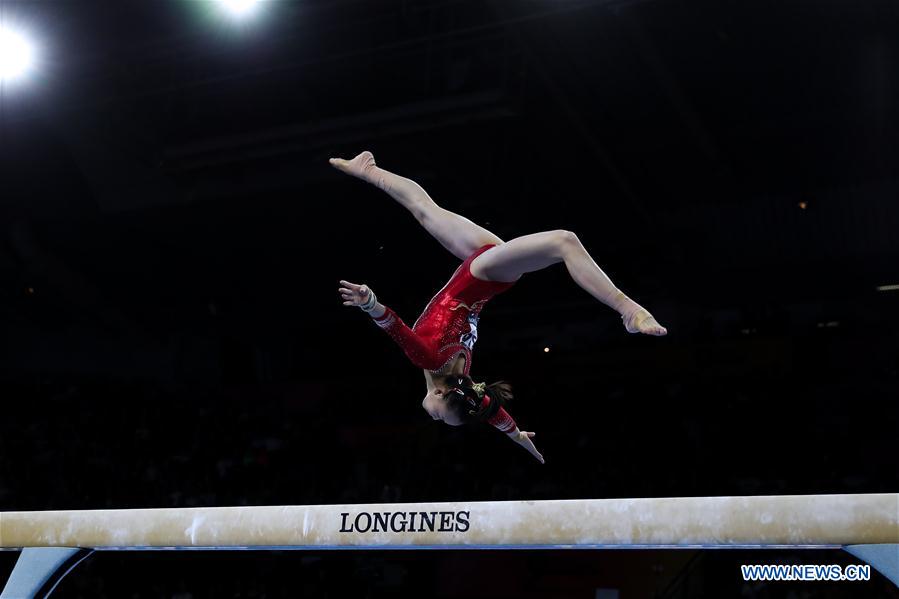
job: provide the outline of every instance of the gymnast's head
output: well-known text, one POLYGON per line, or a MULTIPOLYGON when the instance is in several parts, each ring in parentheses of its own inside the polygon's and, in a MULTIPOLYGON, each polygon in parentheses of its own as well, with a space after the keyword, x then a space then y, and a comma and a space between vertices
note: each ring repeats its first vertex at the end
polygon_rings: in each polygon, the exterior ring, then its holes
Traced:
POLYGON ((421 405, 434 420, 440 420, 451 426, 457 426, 489 419, 512 397, 511 386, 504 382, 500 382, 489 385, 482 383, 476 384, 466 375, 438 375, 433 377, 434 388, 428 392, 421 405), (488 401, 483 401, 486 395, 488 401))

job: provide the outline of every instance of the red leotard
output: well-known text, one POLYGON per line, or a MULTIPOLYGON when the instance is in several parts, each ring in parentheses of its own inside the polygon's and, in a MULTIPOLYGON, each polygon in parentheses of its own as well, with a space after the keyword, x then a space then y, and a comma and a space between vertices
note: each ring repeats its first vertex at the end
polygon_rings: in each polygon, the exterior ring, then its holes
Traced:
MULTIPOLYGON (((494 246, 490 244, 480 247, 460 265, 445 286, 433 297, 411 329, 388 306, 382 316, 374 320, 376 324, 387 332, 403 350, 415 366, 438 373, 460 354, 465 357, 464 374, 469 374, 472 357, 472 349, 477 339, 477 326, 480 313, 485 303, 495 295, 510 288, 514 283, 494 282, 474 278, 470 270, 470 265, 475 258, 494 246)), ((515 423, 505 410, 501 409, 488 421, 505 433, 515 429, 515 423)))

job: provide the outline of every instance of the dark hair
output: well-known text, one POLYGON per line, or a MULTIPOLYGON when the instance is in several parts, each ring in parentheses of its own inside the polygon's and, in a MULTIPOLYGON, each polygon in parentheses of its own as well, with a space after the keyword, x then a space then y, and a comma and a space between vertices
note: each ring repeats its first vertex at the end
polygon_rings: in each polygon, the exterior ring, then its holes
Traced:
POLYGON ((504 381, 499 381, 486 386, 483 395, 478 393, 471 378, 466 375, 442 375, 434 377, 434 382, 447 388, 445 400, 449 409, 464 423, 486 421, 497 413, 513 396, 511 385, 504 381), (490 401, 481 409, 482 400, 484 395, 489 396, 490 401))

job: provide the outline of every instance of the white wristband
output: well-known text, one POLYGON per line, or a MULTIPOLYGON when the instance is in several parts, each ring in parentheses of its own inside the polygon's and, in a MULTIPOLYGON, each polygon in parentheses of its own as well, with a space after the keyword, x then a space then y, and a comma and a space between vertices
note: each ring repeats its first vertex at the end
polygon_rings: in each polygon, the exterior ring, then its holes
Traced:
POLYGON ((367 301, 363 304, 358 307, 362 310, 367 313, 372 311, 378 303, 377 298, 373 290, 369 289, 369 297, 367 301))

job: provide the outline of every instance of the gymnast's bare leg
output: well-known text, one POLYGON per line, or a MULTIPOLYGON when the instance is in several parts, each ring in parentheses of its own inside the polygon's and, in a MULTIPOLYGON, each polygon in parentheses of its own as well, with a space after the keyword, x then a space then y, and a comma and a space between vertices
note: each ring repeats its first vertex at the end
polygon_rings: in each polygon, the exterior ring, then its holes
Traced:
POLYGON ((477 257, 471 264, 472 275, 485 280, 508 282, 516 281, 522 274, 539 270, 560 262, 564 263, 573 280, 595 298, 620 314, 628 332, 661 336, 668 333, 650 313, 619 290, 595 262, 576 236, 568 231, 550 231, 519 237, 505 243, 497 236, 466 218, 440 207, 417 183, 378 167, 370 152, 363 152, 351 160, 332 158, 329 162, 337 169, 375 185, 387 193, 413 214, 420 224, 448 250, 462 261, 483 245, 492 244, 496 246, 477 257))
POLYGON ((488 280, 508 282, 515 281, 524 273, 540 270, 560 262, 564 263, 570 275, 575 282, 594 297, 620 314, 628 332, 660 336, 666 335, 667 331, 649 312, 618 289, 592 258, 574 233, 563 230, 555 230, 518 237, 489 250, 477 257, 471 264, 471 272, 475 277, 488 280))
POLYGON ((337 169, 373 184, 387 193, 410 212, 423 227, 444 247, 458 258, 464 260, 483 245, 504 243, 500 238, 466 218, 441 207, 415 182, 385 170, 377 166, 371 153, 366 151, 349 161, 332 157, 330 163, 337 169))

